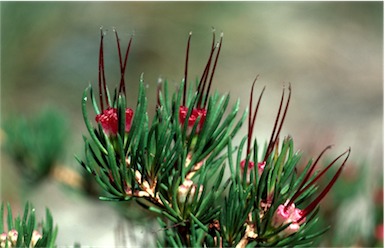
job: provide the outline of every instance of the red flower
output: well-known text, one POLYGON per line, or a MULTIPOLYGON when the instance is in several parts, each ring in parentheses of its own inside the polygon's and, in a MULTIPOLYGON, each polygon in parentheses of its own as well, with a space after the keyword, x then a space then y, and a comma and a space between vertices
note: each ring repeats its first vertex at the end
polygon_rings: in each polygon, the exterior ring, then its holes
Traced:
MULTIPOLYGON (((196 90, 197 97, 197 101, 195 104, 190 116, 188 118, 187 125, 187 135, 191 134, 192 129, 199 117, 200 119, 195 132, 196 133, 200 132, 204 124, 207 112, 207 106, 210 94, 210 91, 214 75, 222 45, 223 34, 222 32, 220 40, 217 44, 215 41, 215 32, 213 32, 213 38, 210 55, 196 90)), ((189 111, 186 101, 187 87, 188 82, 187 78, 188 70, 189 52, 192 33, 190 31, 189 36, 187 43, 186 53, 185 68, 183 82, 183 92, 181 105, 179 109, 179 121, 181 125, 184 125, 189 111)))
MULTIPOLYGON (((118 132, 118 125, 119 121, 118 119, 117 108, 113 108, 111 105, 111 100, 108 91, 104 67, 104 57, 103 42, 104 36, 102 28, 101 31, 101 36, 99 52, 99 73, 98 77, 99 85, 99 102, 102 113, 98 114, 95 118, 96 122, 101 124, 104 131, 107 135, 116 135, 118 132)), ((132 37, 129 41, 127 49, 124 58, 122 55, 119 38, 116 30, 114 30, 116 38, 118 50, 119 59, 121 76, 120 80, 119 89, 115 89, 115 93, 117 91, 118 95, 126 96, 125 83, 124 76, 127 64, 128 57, 132 39, 132 37)), ((129 108, 126 108, 125 113, 126 122, 125 125, 125 132, 129 132, 131 127, 132 120, 133 114, 133 110, 129 108)))
MULTIPOLYGON (((197 127, 196 132, 199 132, 203 126, 206 116, 206 110, 204 109, 194 108, 191 113, 191 114, 188 119, 188 127, 191 128, 193 127, 195 123, 198 119, 200 117, 199 123, 198 123, 197 127)), ((184 106, 180 106, 179 113, 179 121, 182 126, 184 124, 187 117, 188 112, 188 108, 184 106)))
MULTIPOLYGON (((104 131, 107 135, 116 135, 118 132, 118 120, 117 109, 115 108, 107 108, 107 109, 102 112, 102 113, 97 115, 95 118, 96 122, 100 123, 101 124, 104 131)), ((125 112, 126 116, 125 132, 129 132, 131 127, 132 120, 133 114, 133 110, 129 108, 127 108, 125 112)))

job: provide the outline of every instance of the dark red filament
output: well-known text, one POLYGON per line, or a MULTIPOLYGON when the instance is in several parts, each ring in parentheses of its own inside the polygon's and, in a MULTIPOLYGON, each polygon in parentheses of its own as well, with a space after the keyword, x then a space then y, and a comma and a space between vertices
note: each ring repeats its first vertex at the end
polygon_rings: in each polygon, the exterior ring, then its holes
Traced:
MULTIPOLYGON (((212 42, 210 55, 197 87, 198 99, 196 107, 200 109, 206 109, 208 101, 208 98, 212 83, 222 45, 223 39, 223 34, 222 34, 219 42, 215 45, 215 31, 213 31, 213 38, 212 42), (216 48, 218 48, 213 65, 212 62, 216 48), (210 78, 209 77, 210 70, 211 66, 213 66, 211 71, 210 78)), ((188 66, 190 46, 192 33, 190 31, 189 36, 187 43, 185 64, 184 79, 182 106, 186 105, 187 78, 188 72, 188 66)))
POLYGON ((291 86, 289 83, 289 96, 288 96, 286 104, 279 126, 278 125, 282 110, 285 92, 284 88, 283 91, 280 104, 275 122, 271 136, 266 152, 264 159, 265 162, 270 155, 274 148, 274 146, 277 142, 279 137, 280 132, 282 128, 287 112, 290 101, 291 95, 291 86))
POLYGON ((222 45, 223 37, 223 35, 222 34, 219 42, 219 46, 218 49, 214 63, 210 78, 208 86, 206 91, 204 103, 204 108, 206 108, 207 104, 207 102, 208 98, 212 83, 213 79, 217 64, 218 60, 222 45))
POLYGON ((215 43, 215 33, 213 30, 213 38, 210 55, 207 63, 203 73, 202 74, 198 87, 197 91, 199 95, 197 105, 198 108, 206 108, 207 106, 207 101, 213 78, 220 52, 223 39, 223 35, 221 35, 221 38, 218 45, 218 49, 213 67, 210 78, 207 88, 205 90, 206 86, 208 77, 212 62, 212 59, 215 51, 217 47, 215 43), (203 106, 202 103, 202 99, 203 101, 203 106), (204 101, 203 97, 205 97, 204 101))
POLYGON ((249 155, 251 151, 251 145, 255 123, 261 99, 265 89, 265 86, 263 89, 259 97, 254 113, 252 113, 253 103, 253 97, 254 87, 259 75, 257 75, 252 85, 251 91, 250 94, 249 108, 248 125, 248 131, 247 150, 247 155, 249 155))
POLYGON ((305 176, 305 177, 298 188, 299 190, 296 192, 287 205, 288 206, 289 206, 310 186, 310 184, 302 190, 301 190, 308 180, 313 173, 314 170, 318 162, 322 156, 326 151, 332 147, 331 144, 324 149, 313 163, 309 170, 305 176))
POLYGON ((107 99, 106 86, 105 77, 104 66, 103 47, 103 42, 104 34, 103 36, 103 31, 101 28, 101 36, 99 54, 99 73, 98 77, 99 85, 99 94, 101 111, 105 110, 104 109, 103 96, 104 94, 105 95, 106 101, 107 106, 109 107, 109 104, 107 99))
POLYGON ((187 44, 186 52, 185 69, 184 74, 183 97, 182 101, 183 105, 184 107, 185 105, 186 97, 187 81, 188 69, 189 53, 191 40, 192 32, 190 32, 187 44))
POLYGON ((118 52, 120 65, 121 75, 120 83, 119 88, 119 93, 123 92, 124 96, 126 94, 124 78, 125 72, 126 67, 129 53, 132 41, 132 37, 130 38, 125 55, 124 62, 122 60, 122 54, 120 44, 120 39, 119 39, 117 31, 115 29, 115 34, 117 42, 118 52))
MULTIPOLYGON (((350 155, 351 150, 349 147, 349 149, 340 155, 335 159, 325 168, 312 180, 307 184, 307 186, 302 189, 300 187, 299 189, 295 195, 295 198, 294 196, 286 207, 291 205, 289 204, 293 202, 294 202, 295 199, 312 185, 329 170, 334 163, 347 153, 347 155, 345 159, 341 165, 336 173, 328 184, 324 189, 319 195, 319 196, 312 201, 303 211, 302 209, 302 217, 297 221, 299 222, 315 209, 319 203, 327 194, 335 183, 338 178, 340 175, 344 166, 345 166, 346 162, 350 155)), ((324 151, 329 148, 328 147, 321 153, 321 156, 324 151)))

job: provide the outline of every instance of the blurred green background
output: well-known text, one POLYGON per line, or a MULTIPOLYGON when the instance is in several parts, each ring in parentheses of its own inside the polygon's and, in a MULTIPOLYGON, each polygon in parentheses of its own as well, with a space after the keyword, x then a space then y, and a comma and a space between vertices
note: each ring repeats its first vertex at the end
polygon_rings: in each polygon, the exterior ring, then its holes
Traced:
MULTIPOLYGON (((352 217, 343 217, 345 225, 355 225, 364 230, 372 222, 373 192, 382 187, 383 161, 383 2, 373 2, 1 2, 1 120, 4 124, 10 117, 21 116, 32 118, 48 106, 65 117, 68 127, 67 144, 58 162, 75 171, 82 171, 72 155, 83 153, 82 134, 86 134, 80 106, 82 92, 90 83, 97 84, 100 26, 107 30, 105 49, 107 80, 111 88, 118 83, 119 69, 116 45, 112 29, 117 28, 124 47, 133 33, 134 39, 127 69, 127 87, 130 93, 129 105, 135 106, 139 79, 142 72, 148 88, 149 106, 154 106, 156 86, 159 77, 177 85, 183 76, 186 43, 189 31, 193 32, 190 56, 189 79, 200 76, 209 54, 213 27, 217 30, 217 35, 224 31, 224 42, 213 85, 221 93, 231 92, 233 102, 240 97, 242 108, 246 108, 251 84, 256 75, 260 75, 256 90, 267 86, 254 133, 262 141, 270 135, 283 85, 291 83, 293 91, 291 104, 282 134, 292 134, 297 148, 313 158, 327 145, 335 144, 330 156, 335 156, 352 146, 352 153, 347 178, 362 179, 363 183, 349 207, 352 217), (365 166, 365 174, 356 173, 361 170, 365 166)), ((38 207, 49 207, 59 226, 58 245, 72 245, 75 241, 85 245, 115 245, 114 231, 120 218, 110 207, 110 203, 100 202, 94 197, 86 198, 62 189, 51 181, 27 189, 19 187, 20 179, 9 156, 3 153, 1 157, 1 199, 17 203, 29 199, 38 207)), ((353 245, 364 241, 342 239, 339 244, 353 245)), ((7 142, 4 130, 1 134, 2 147, 7 142)), ((373 229, 369 229, 363 239, 373 234, 373 229)), ((139 237, 145 235, 144 231, 139 231, 139 237)), ((337 234, 332 231, 325 235, 337 234)))

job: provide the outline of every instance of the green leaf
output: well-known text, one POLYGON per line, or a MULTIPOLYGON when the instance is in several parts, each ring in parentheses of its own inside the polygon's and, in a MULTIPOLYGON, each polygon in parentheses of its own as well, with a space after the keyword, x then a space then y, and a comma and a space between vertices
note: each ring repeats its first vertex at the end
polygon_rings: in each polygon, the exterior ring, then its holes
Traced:
POLYGON ((4 205, 2 202, 0 210, 0 233, 3 233, 5 229, 4 228, 4 219, 3 221, 4 215, 4 205))
POLYGON ((90 95, 92 103, 94 110, 97 115, 101 113, 97 105, 97 103, 94 96, 93 89, 90 85, 90 95))
POLYGON ((118 114, 118 133, 120 136, 121 137, 125 137, 126 116, 126 100, 123 94, 119 94, 118 99, 117 116, 118 114))
POLYGON ((159 197, 162 203, 165 208, 165 211, 162 212, 162 214, 166 215, 167 219, 168 218, 172 221, 176 223, 182 220, 177 212, 171 207, 170 206, 169 202, 164 198, 162 194, 159 194, 159 197), (172 219, 169 218, 172 217, 172 219))
POLYGON ((13 220, 12 211, 11 207, 9 203, 7 203, 7 213, 8 219, 7 217, 8 230, 10 230, 14 229, 13 220))
POLYGON ((103 146, 96 135, 95 134, 94 128, 93 128, 91 123, 89 121, 87 109, 87 92, 91 87, 91 85, 85 89, 85 90, 83 94, 82 103, 82 108, 83 118, 88 131, 91 137, 102 153, 107 154, 107 151, 103 146))
POLYGON ((198 218, 196 217, 191 213, 190 212, 190 216, 193 221, 201 228, 206 232, 207 232, 209 231, 207 226, 205 225, 201 222, 200 222, 198 218))

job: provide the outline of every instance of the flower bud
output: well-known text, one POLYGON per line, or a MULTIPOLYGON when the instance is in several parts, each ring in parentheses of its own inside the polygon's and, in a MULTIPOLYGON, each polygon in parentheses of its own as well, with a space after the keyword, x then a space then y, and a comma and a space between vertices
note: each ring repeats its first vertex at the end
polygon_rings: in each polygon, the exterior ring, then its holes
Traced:
POLYGON ((7 237, 7 233, 3 232, 5 233, 0 234, 0 242, 6 241, 7 237))
MULTIPOLYGON (((254 162, 250 161, 249 162, 247 168, 248 171, 254 168, 254 162)), ((245 167, 246 160, 242 160, 240 163, 241 169, 243 171, 245 167)))
MULTIPOLYGON (((3 233, 1 234, 0 235, 0 247, 2 248, 6 247, 7 237, 7 233, 3 233)), ((7 245, 10 246, 10 243, 7 245)))
MULTIPOLYGON (((266 163, 265 161, 261 162, 258 162, 258 175, 261 176, 265 167, 266 163)), ((255 165, 254 162, 250 161, 249 162, 247 168, 247 178, 249 178, 251 170, 253 169, 255 165)), ((240 163, 241 171, 243 173, 245 166, 246 160, 242 160, 240 163)))
POLYGON ((286 228, 283 230, 281 234, 285 235, 283 236, 288 236, 292 234, 297 232, 300 228, 300 224, 296 223, 293 223, 291 224, 286 228))
MULTIPOLYGON (((190 203, 192 202, 197 189, 197 185, 193 183, 193 181, 189 179, 188 179, 184 181, 183 184, 178 187, 178 199, 180 203, 182 203, 186 202, 186 198, 189 204, 190 203), (188 200, 187 198, 188 196, 188 200)), ((201 195, 203 190, 203 186, 201 185, 199 189, 198 195, 198 199, 201 195)))
POLYGON ((18 238, 18 234, 17 230, 13 229, 9 231, 8 234, 8 240, 11 241, 12 244, 15 245, 16 245, 16 243, 18 238))
POLYGON ((291 206, 287 207, 285 205, 281 204, 282 205, 279 205, 273 217, 273 221, 272 225, 275 227, 278 227, 291 222, 291 216, 294 211, 295 207, 294 204, 291 204, 291 206))
POLYGON ((258 162, 258 174, 261 175, 262 175, 263 172, 265 167, 266 163, 265 161, 261 162, 258 162))
POLYGON ((284 204, 279 205, 273 217, 273 219, 272 226, 276 228, 281 226, 284 225, 291 223, 289 226, 282 231, 281 235, 287 236, 292 234, 298 231, 300 227, 300 225, 304 223, 306 219, 303 215, 303 211, 300 209, 296 208, 294 203, 287 207, 288 201, 284 204))
POLYGON ((303 217, 303 211, 301 209, 295 208, 291 216, 291 220, 294 222, 298 223, 299 225, 303 224, 306 220, 306 217, 303 217))
POLYGON ((5 240, 7 241, 2 241, 0 242, 0 246, 1 248, 10 247, 8 248, 12 247, 12 243, 8 240, 9 241, 5 240))
POLYGON ((38 240, 42 238, 42 236, 38 231, 34 230, 32 234, 31 243, 30 242, 30 247, 35 247, 35 246, 38 241, 38 240))

